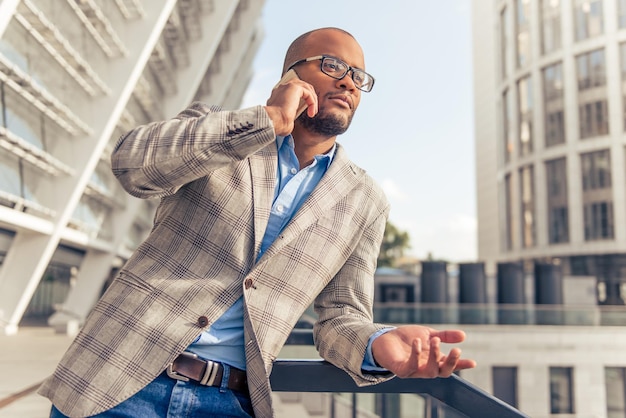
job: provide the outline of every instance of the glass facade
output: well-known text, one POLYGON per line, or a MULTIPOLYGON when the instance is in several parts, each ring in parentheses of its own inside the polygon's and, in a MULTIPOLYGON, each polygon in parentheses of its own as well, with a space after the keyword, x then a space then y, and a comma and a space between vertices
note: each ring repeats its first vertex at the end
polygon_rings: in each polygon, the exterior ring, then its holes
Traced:
POLYGON ((550 385, 550 412, 553 414, 574 414, 573 384, 573 368, 569 367, 549 367, 550 385))
POLYGON ((579 134, 581 139, 605 135, 609 134, 608 101, 606 87, 606 75, 605 54, 604 49, 598 49, 576 56, 578 89, 579 127, 579 134))
POLYGON ((626 42, 620 44, 619 49, 620 47, 620 62, 621 84, 621 93, 623 109, 622 116, 623 124, 623 128, 626 132, 626 42))
POLYGON ((561 4, 560 0, 540 0, 541 24, 541 39, 542 53, 546 54, 560 49, 562 45, 561 32, 561 4))
POLYGON ((516 60, 517 67, 523 67, 529 64, 531 55, 530 30, 530 0, 516 0, 516 60))
POLYGON ((621 29, 626 28, 626 0, 617 0, 617 10, 618 14, 617 19, 618 27, 621 29))
POLYGON ((545 162, 546 168, 547 194, 548 226, 549 230, 548 236, 550 244, 564 243, 569 242, 569 216, 568 199, 566 158, 565 157, 545 162))
POLYGON ((514 134, 511 129, 512 127, 512 100, 508 88, 503 92, 502 99, 502 119, 503 151, 505 163, 510 163, 514 148, 514 134))
POLYGON ((555 145, 565 143, 565 119, 564 112, 565 106, 563 94, 563 76, 562 63, 559 62, 543 69, 544 116, 545 140, 545 146, 548 147, 555 145))
MULTIPOLYGON (((539 280, 531 284, 532 266, 547 264, 559 267, 567 284, 564 288, 563 307, 586 304, 600 310, 599 321, 604 325, 616 326, 616 315, 623 314, 626 297, 626 139, 626 0, 499 0, 475 6, 474 29, 479 36, 474 44, 477 59, 488 32, 491 38, 492 54, 484 54, 493 64, 487 73, 482 60, 473 68, 484 73, 474 75, 476 94, 488 91, 493 102, 489 109, 476 109, 476 146, 478 151, 491 150, 491 155, 476 155, 479 248, 478 255, 495 272, 503 265, 520 263, 528 287, 516 293, 530 296, 546 283, 539 280), (485 13, 491 13, 490 25, 481 26, 485 13), (510 21, 510 32, 504 32, 507 13, 510 21)), ((600 359, 592 370, 564 358, 539 366, 549 378, 537 388, 549 402, 538 402, 520 386, 519 406, 531 405, 531 416, 602 416, 626 418, 626 367, 618 356, 600 359), (593 408, 588 405, 593 397, 593 408)), ((514 366, 493 361, 491 373, 494 393, 503 400, 515 399, 513 384, 514 366)), ((564 320, 580 326, 592 316, 565 314, 564 320)), ((539 307, 536 298, 534 308, 544 313, 561 307, 539 307)), ((533 312, 533 321, 541 317, 533 312)))
POLYGON ((509 65, 508 56, 510 33, 510 24, 508 8, 504 7, 500 14, 500 43, 501 47, 500 50, 501 74, 503 80, 510 74, 510 70, 509 65))
POLYGON ((515 228, 513 220, 513 215, 512 211, 513 203, 512 177, 511 174, 507 174, 504 181, 505 197, 505 220, 504 218, 505 226, 504 225, 505 233, 505 250, 512 250, 515 239, 515 228))
POLYGON ((605 367, 605 385, 607 409, 607 418, 622 418, 626 417, 626 368, 620 367, 605 367))
POLYGON ((580 41, 599 36, 603 33, 604 29, 603 12, 603 4, 602 0, 574 0, 574 7, 575 40, 580 41))
POLYGON ((526 76, 518 81, 517 87, 518 99, 518 133, 519 155, 524 156, 529 155, 533 149, 533 102, 532 85, 530 76, 526 76))
POLYGON ((536 245, 536 226, 535 203, 534 166, 530 165, 523 167, 519 170, 520 184, 521 220, 522 244, 524 248, 529 248, 536 245))
POLYGON ((492 378, 493 392, 494 396, 514 407, 518 407, 517 390, 518 390, 517 377, 517 367, 513 366, 494 366, 492 369, 492 378))
POLYGON ((593 240, 610 239, 614 238, 614 226, 611 169, 610 154, 610 150, 600 150, 581 155, 582 183, 583 198, 584 230, 585 240, 593 240))

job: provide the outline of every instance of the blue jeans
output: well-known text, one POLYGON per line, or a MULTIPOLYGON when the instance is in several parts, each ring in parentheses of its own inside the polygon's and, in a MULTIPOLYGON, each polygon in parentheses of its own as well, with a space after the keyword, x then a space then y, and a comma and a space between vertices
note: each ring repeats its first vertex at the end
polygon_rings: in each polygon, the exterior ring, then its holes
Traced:
MULTIPOLYGON (((228 389, 227 385, 230 369, 229 365, 224 365, 224 371, 221 387, 204 386, 194 382, 186 382, 173 379, 163 373, 133 396, 109 410, 93 416, 93 418, 176 418, 215 417, 234 417, 249 418, 254 416, 249 395, 228 389)), ((50 418, 67 418, 53 404, 50 418)))

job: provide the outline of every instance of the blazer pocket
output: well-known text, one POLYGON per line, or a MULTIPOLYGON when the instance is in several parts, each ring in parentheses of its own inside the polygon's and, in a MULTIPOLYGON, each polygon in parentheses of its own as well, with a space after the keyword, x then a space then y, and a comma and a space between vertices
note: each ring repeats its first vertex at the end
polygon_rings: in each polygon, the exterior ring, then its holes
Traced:
POLYGON ((143 280, 128 274, 124 272, 120 272, 115 279, 114 284, 116 280, 117 281, 125 285, 136 289, 145 293, 149 293, 154 291, 154 287, 149 284, 143 280))

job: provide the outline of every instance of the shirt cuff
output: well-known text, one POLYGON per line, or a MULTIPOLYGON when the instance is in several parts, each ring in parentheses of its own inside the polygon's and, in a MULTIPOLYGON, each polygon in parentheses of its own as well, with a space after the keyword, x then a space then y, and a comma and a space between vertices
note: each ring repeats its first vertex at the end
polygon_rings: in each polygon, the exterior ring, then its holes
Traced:
POLYGON ((375 362, 372 352, 372 344, 375 339, 381 335, 385 333, 394 329, 396 329, 392 327, 388 328, 385 328, 377 331, 369 338, 364 358, 361 369, 366 371, 381 372, 388 371, 385 368, 378 366, 375 362))

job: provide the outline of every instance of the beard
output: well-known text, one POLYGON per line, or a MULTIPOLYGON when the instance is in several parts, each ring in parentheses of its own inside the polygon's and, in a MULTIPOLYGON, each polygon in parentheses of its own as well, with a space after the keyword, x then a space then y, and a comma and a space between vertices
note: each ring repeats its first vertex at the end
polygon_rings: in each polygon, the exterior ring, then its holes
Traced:
POLYGON ((346 132, 351 123, 354 113, 352 112, 345 118, 340 115, 325 112, 325 108, 320 108, 317 114, 312 118, 308 116, 306 111, 301 114, 296 120, 300 123, 302 127, 311 132, 330 137, 340 135, 346 132))

